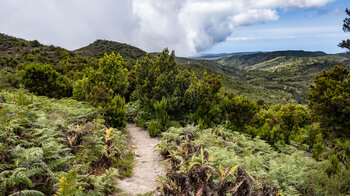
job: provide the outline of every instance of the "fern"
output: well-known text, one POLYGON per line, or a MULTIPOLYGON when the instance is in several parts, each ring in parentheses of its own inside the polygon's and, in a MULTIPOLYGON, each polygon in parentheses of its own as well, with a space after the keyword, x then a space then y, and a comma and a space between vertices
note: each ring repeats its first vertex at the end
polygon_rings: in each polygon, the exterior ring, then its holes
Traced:
POLYGON ((45 196, 42 192, 35 190, 24 190, 17 192, 10 195, 11 196, 23 196, 21 195, 26 196, 45 196))
POLYGON ((15 168, 15 165, 13 164, 0 164, 0 172, 6 170, 15 168))
POLYGON ((1 182, 0 183, 0 196, 6 196, 7 189, 7 185, 6 180, 1 182))
POLYGON ((5 131, 0 131, 0 157, 4 157, 0 165, 0 196, 5 195, 52 195, 58 190, 55 184, 59 181, 60 177, 76 166, 80 168, 72 182, 76 182, 77 193, 81 192, 80 186, 86 188, 85 193, 96 195, 103 195, 103 190, 111 193, 115 190, 111 180, 115 175, 108 172, 104 175, 105 179, 101 179, 101 182, 96 184, 96 190, 92 191, 95 186, 92 182, 89 177, 95 168, 93 166, 99 165, 107 168, 113 166, 121 168, 120 173, 132 167, 125 167, 125 164, 130 164, 128 153, 129 152, 125 134, 112 128, 104 138, 107 128, 104 124, 105 123, 96 112, 96 109, 86 104, 70 99, 53 100, 46 97, 29 96, 21 91, 15 92, 0 92, 0 96, 5 96, 5 102, 0 105, 0 129, 5 131), (70 146, 68 140, 73 134, 76 139, 70 146), (31 190, 33 186, 37 190, 31 190))
POLYGON ((19 185, 21 183, 22 183, 30 187, 34 186, 33 185, 32 181, 29 178, 26 173, 26 168, 17 168, 13 171, 12 175, 8 178, 7 183, 11 186, 13 187, 19 185))

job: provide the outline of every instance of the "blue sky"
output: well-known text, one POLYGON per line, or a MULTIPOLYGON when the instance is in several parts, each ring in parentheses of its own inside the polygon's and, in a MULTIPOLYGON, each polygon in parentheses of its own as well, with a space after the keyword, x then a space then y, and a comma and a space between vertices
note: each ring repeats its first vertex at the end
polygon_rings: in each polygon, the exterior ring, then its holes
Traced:
POLYGON ((344 52, 345 50, 338 47, 337 44, 342 40, 350 38, 350 33, 343 32, 342 28, 343 20, 346 16, 345 12, 345 8, 350 8, 350 0, 336 0, 336 1, 326 4, 326 6, 319 8, 301 9, 283 10, 277 8, 279 19, 274 21, 268 21, 261 24, 257 24, 248 26, 238 26, 226 41, 218 44, 209 49, 202 52, 203 53, 224 53, 250 51, 264 51, 287 50, 296 50, 323 51, 329 53, 335 53, 344 52))
POLYGON ((167 47, 175 51, 177 56, 191 56, 206 53, 223 53, 253 51, 295 50, 324 51, 330 53, 344 52, 336 45, 342 40, 350 37, 350 33, 344 33, 341 28, 343 20, 346 16, 344 10, 350 7, 350 0, 165 0, 29 0, 0 0, 0 32, 29 40, 38 40, 45 45, 54 45, 73 50, 83 47, 98 39, 104 39, 126 43, 140 48, 148 52, 158 52, 167 47))

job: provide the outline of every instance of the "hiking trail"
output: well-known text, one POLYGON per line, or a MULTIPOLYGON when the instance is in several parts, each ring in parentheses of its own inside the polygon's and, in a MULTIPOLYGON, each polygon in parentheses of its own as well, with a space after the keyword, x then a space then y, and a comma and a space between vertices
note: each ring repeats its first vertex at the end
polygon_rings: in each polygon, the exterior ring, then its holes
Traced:
POLYGON ((158 184, 157 180, 164 172, 164 168, 160 165, 164 162, 159 152, 155 152, 155 146, 161 141, 157 138, 150 138, 147 131, 143 129, 138 127, 134 124, 129 124, 125 127, 130 133, 132 145, 134 149, 135 155, 134 162, 135 160, 135 166, 133 169, 133 177, 123 179, 118 181, 117 186, 122 191, 116 195, 131 195, 144 194, 156 190, 158 184))

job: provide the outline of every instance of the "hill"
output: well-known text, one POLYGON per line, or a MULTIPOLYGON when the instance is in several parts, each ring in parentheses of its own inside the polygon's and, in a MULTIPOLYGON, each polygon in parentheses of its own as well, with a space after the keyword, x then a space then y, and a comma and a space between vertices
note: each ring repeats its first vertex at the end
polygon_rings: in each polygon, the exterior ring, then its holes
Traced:
POLYGON ((146 55, 146 52, 136 47, 124 43, 114 42, 116 41, 101 40, 97 40, 87 46, 83 47, 79 49, 75 50, 76 53, 86 57, 90 57, 99 58, 103 57, 104 53, 109 53, 107 54, 114 52, 115 54, 119 53, 124 59, 128 60, 132 60, 139 59, 146 55))
POLYGON ((55 65, 60 61, 64 60, 73 59, 77 60, 79 57, 79 55, 73 52, 63 48, 51 45, 44 45, 40 43, 40 42, 36 40, 30 41, 3 34, 0 33, 0 67, 7 65, 9 61, 17 61, 17 64, 26 62, 49 63, 55 65))
POLYGON ((198 56, 194 57, 191 58, 196 59, 211 59, 215 58, 224 57, 235 55, 245 55, 249 54, 262 53, 259 51, 255 52, 243 52, 227 53, 219 53, 215 54, 217 53, 209 54, 202 54, 198 56))
POLYGON ((235 67, 242 67, 264 62, 273 59, 277 57, 285 56, 286 57, 312 57, 323 56, 327 54, 323 52, 311 52, 299 50, 297 51, 293 50, 290 50, 286 51, 278 51, 262 53, 263 52, 250 54, 237 55, 233 55, 216 59, 215 61, 221 64, 230 66, 235 67))
POLYGON ((350 56, 346 54, 327 54, 323 52, 295 51, 277 51, 275 52, 235 55, 217 58, 209 60, 218 66, 214 66, 207 63, 202 65, 209 69, 213 70, 231 79, 224 79, 224 83, 233 79, 239 81, 242 85, 231 86, 229 89, 245 86, 249 87, 250 93, 245 93, 246 89, 241 93, 251 98, 262 97, 266 100, 270 100, 284 103, 287 99, 288 102, 306 103, 307 93, 316 75, 320 74, 322 71, 327 70, 336 65, 340 65, 348 67, 350 63, 350 56), (255 89, 264 89, 266 93, 262 93, 255 89))

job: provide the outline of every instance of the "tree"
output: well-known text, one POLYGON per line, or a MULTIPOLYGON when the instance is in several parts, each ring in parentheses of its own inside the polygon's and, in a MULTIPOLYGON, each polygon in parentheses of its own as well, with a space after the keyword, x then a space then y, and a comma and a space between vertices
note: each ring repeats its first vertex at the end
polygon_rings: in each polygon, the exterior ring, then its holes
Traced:
POLYGON ((103 58, 99 59, 99 67, 95 76, 96 77, 91 79, 95 80, 95 84, 102 82, 104 82, 107 88, 108 88, 114 91, 115 93, 121 95, 119 96, 124 96, 129 85, 127 77, 128 70, 126 69, 124 60, 123 60, 122 56, 113 54, 112 52, 110 55, 105 54, 103 58))
MULTIPOLYGON (((160 101, 163 97, 169 100, 173 96, 176 85, 176 78, 178 71, 176 66, 175 55, 173 50, 170 55, 167 47, 159 55, 156 61, 154 61, 147 56, 142 59, 135 67, 136 87, 136 96, 140 101, 142 107, 147 110, 153 110, 153 105, 156 101, 160 101)), ((171 105, 171 103, 168 104, 171 105)))
POLYGON ((78 100, 90 99, 93 93, 93 88, 97 88, 103 84, 106 89, 113 92, 113 96, 117 94, 123 97, 126 95, 129 84, 127 76, 128 71, 125 67, 125 63, 123 59, 120 55, 116 55, 113 53, 109 55, 105 54, 103 58, 99 59, 99 66, 97 70, 96 70, 91 67, 85 70, 86 74, 81 80, 77 80, 73 86, 73 97, 78 100))
POLYGON ((308 117, 309 115, 305 107, 301 105, 299 105, 287 104, 283 106, 278 114, 280 121, 281 130, 284 136, 284 141, 285 143, 289 143, 292 138, 291 137, 296 135, 298 132, 298 130, 308 124, 310 120, 308 117))
POLYGON ((308 95, 309 105, 315 117, 320 121, 321 125, 324 129, 325 135, 330 131, 335 134, 339 135, 343 135, 350 136, 350 72, 348 69, 341 66, 336 66, 332 69, 324 72, 318 76, 314 79, 315 84, 311 86, 311 90, 308 95))
MULTIPOLYGON (((343 22, 344 22, 343 27, 343 31, 346 32, 350 32, 350 17, 348 17, 344 19, 343 22)), ((344 40, 340 43, 339 44, 338 46, 342 48, 346 48, 346 49, 350 50, 350 39, 346 39, 348 40, 344 40)), ((348 9, 345 10, 345 11, 348 16, 350 16, 350 10, 348 9)))
POLYGON ((206 128, 214 125, 215 124, 220 123, 221 119, 221 113, 222 113, 220 105, 220 100, 219 93, 221 89, 222 85, 222 79, 220 75, 216 76, 213 74, 208 76, 206 72, 202 75, 204 77, 202 81, 197 81, 195 78, 193 81, 185 95, 188 99, 194 99, 190 102, 191 108, 192 106, 195 111, 196 112, 192 115, 192 119, 198 123, 202 128, 206 128))

